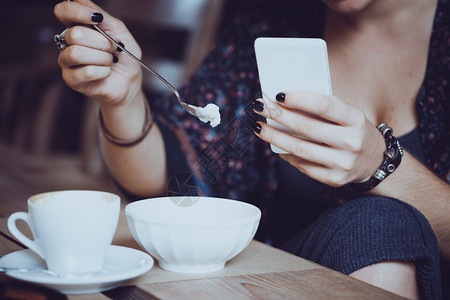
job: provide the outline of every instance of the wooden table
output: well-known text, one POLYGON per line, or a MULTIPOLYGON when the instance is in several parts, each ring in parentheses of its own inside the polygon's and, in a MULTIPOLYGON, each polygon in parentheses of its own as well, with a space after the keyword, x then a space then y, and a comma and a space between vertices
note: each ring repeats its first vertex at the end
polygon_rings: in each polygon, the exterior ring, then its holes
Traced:
MULTIPOLYGON (((253 240, 244 251, 228 262, 222 271, 206 274, 182 274, 166 271, 155 265, 149 272, 126 283, 122 286, 102 293, 83 295, 68 295, 68 299, 80 300, 89 299, 217 299, 386 299, 401 299, 400 297, 350 277, 275 248, 253 240)), ((66 160, 35 158, 19 153, 0 145, 0 256, 25 248, 20 243, 16 242, 7 229, 6 224, 7 217, 14 211, 26 211, 26 199, 36 193, 53 190, 74 189, 97 189, 121 194, 108 178, 91 177, 78 170, 66 160)), ((0 284, 4 284, 2 293, 22 294, 23 298, 30 298, 33 293, 39 292, 35 286, 14 280, 0 273, 0 284)), ((119 226, 112 244, 140 249, 132 237, 127 226, 123 208, 127 203, 127 199, 122 199, 122 208, 119 226)))

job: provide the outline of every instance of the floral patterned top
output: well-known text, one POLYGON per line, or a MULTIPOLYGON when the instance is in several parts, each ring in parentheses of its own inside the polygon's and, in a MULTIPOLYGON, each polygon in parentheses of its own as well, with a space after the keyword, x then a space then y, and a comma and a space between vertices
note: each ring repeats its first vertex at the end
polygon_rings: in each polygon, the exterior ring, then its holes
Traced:
MULTIPOLYGON (((188 114, 178 105, 175 97, 157 100, 152 104, 152 110, 162 130, 168 153, 168 166, 171 179, 183 174, 196 182, 191 187, 197 192, 212 196, 242 200, 259 206, 263 213, 260 228, 269 223, 271 209, 276 201, 276 194, 279 184, 276 165, 280 158, 271 152, 269 145, 253 135, 252 125, 259 117, 251 111, 251 102, 261 94, 253 45, 255 39, 260 36, 305 37, 321 37, 324 7, 320 1, 308 0, 284 0, 282 1, 266 1, 248 2, 250 9, 243 9, 222 33, 216 47, 206 58, 187 84, 179 90, 182 98, 195 105, 202 106, 212 102, 220 107, 222 123, 214 129, 188 114)), ((427 166, 439 176, 450 182, 449 137, 450 98, 448 81, 450 64, 449 57, 450 52, 449 19, 450 2, 446 0, 439 0, 431 40, 426 76, 417 98, 417 111, 419 119, 419 131, 427 166)))

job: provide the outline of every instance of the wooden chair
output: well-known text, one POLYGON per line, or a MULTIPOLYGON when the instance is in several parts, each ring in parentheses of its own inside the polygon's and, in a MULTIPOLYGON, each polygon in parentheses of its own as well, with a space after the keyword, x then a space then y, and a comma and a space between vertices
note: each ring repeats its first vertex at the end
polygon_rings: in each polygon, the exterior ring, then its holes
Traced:
POLYGON ((0 109, 0 140, 11 145, 18 150, 35 153, 40 156, 50 152, 51 142, 52 128, 55 124, 56 111, 60 102, 60 97, 63 87, 54 67, 21 65, 10 69, 3 69, 0 73, 1 94, 0 109))

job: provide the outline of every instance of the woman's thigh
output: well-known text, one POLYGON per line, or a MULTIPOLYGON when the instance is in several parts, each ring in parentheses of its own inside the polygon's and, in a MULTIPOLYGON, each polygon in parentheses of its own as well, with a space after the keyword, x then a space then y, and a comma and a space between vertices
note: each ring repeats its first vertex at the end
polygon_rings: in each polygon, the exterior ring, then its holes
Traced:
POLYGON ((387 197, 367 196, 350 201, 326 212, 322 215, 310 226, 287 243, 283 248, 290 252, 346 274, 349 274, 364 267, 380 262, 391 261, 412 261, 416 262, 417 278, 421 294, 430 296, 440 292, 439 256, 436 238, 426 218, 418 211, 411 206, 401 201, 387 197))

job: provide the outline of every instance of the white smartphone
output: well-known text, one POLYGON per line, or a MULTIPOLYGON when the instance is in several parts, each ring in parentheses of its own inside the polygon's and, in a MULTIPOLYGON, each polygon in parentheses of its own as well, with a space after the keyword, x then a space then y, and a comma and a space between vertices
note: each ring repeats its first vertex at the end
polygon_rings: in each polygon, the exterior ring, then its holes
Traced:
MULTIPOLYGON (((260 37, 255 40, 254 45, 262 94, 265 103, 270 105, 269 109, 279 109, 275 104, 275 98, 278 93, 282 91, 301 91, 328 95, 332 94, 330 75, 328 61, 327 48, 324 40, 316 38, 276 38, 260 37)), ((268 118, 267 123, 275 128, 296 136, 301 137, 288 128, 268 118)), ((271 144, 272 151, 276 153, 286 153, 285 151, 271 144)))

